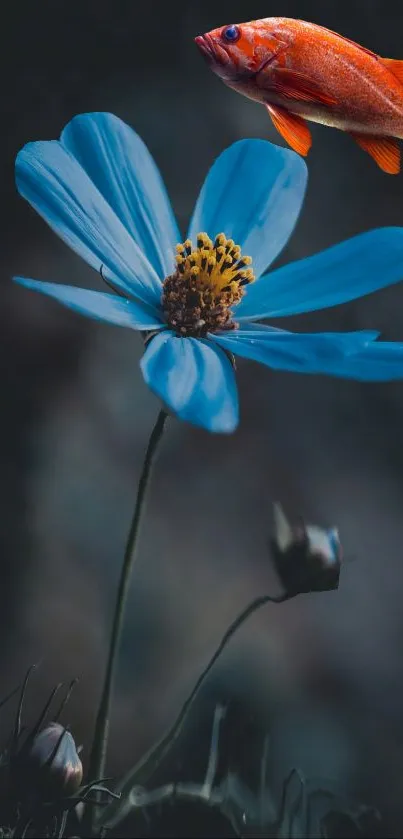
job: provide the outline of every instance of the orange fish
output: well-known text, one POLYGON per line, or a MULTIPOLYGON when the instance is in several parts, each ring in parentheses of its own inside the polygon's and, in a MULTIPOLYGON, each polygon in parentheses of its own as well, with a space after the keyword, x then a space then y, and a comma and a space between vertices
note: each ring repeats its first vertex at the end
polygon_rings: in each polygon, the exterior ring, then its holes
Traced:
POLYGON ((348 39, 320 26, 308 22, 280 17, 272 17, 247 23, 226 25, 194 39, 213 70, 227 85, 248 97, 265 105, 276 128, 287 143, 299 154, 306 156, 312 144, 312 138, 306 120, 337 128, 349 133, 360 146, 371 155, 381 169, 390 174, 397 174, 400 169, 400 150, 396 138, 403 139, 403 61, 383 58, 348 39))

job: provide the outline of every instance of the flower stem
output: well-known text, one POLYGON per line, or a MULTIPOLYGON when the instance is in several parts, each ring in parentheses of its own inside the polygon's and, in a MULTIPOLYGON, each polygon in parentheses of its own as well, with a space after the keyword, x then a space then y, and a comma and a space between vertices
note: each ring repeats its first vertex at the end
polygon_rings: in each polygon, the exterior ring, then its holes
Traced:
MULTIPOLYGON (((211 670, 235 633, 248 619, 254 613, 269 602, 274 603, 281 603, 289 599, 289 594, 283 594, 277 597, 265 595, 256 598, 245 607, 228 628, 213 655, 199 677, 184 704, 175 722, 166 734, 144 755, 133 769, 127 775, 119 788, 123 798, 134 785, 144 786, 154 773, 181 733, 186 718, 198 695, 200 690, 211 670)), ((108 809, 110 813, 114 808, 114 801, 108 809)))
POLYGON ((154 460, 163 432, 167 416, 165 411, 161 409, 150 436, 139 482, 136 503, 126 545, 117 594, 107 662, 102 692, 96 720, 92 747, 89 764, 88 777, 90 781, 103 777, 105 767, 109 730, 109 715, 120 640, 121 636, 131 574, 135 558, 141 522, 154 460))

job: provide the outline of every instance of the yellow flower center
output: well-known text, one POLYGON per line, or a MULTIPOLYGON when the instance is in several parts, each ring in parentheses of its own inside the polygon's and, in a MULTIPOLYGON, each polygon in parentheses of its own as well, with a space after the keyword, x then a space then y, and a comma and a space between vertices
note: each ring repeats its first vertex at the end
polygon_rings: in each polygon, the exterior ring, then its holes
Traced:
POLYGON ((163 285, 162 306, 167 324, 180 336, 204 337, 208 332, 234 329, 237 325, 232 319, 232 307, 240 301, 245 293, 245 287, 255 279, 251 268, 252 260, 249 256, 242 256, 240 247, 222 233, 216 236, 214 243, 204 232, 197 235, 197 246, 194 250, 190 239, 176 246, 176 271, 164 280, 163 285))

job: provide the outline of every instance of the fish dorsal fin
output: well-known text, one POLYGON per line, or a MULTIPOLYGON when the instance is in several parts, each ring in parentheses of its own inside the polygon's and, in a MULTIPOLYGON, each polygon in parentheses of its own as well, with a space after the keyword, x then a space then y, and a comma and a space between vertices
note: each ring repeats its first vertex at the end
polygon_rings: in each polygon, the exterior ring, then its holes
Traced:
POLYGON ((374 52, 365 47, 364 47, 353 40, 341 35, 333 30, 325 27, 320 26, 319 28, 328 33, 335 36, 348 44, 357 48, 363 52, 375 58, 379 58, 379 56, 374 52))
POLYGON ((307 75, 287 68, 276 68, 271 71, 269 86, 277 94, 286 98, 330 106, 335 105, 336 101, 330 94, 322 90, 318 83, 313 79, 307 75))
POLYGON ((399 173, 400 169, 400 149, 397 140, 393 138, 385 137, 373 136, 369 134, 362 134, 354 132, 350 132, 353 138, 361 148, 367 152, 375 161, 379 167, 386 173, 395 175, 399 173))
POLYGON ((274 105, 266 105, 267 110, 271 118, 276 129, 292 149, 303 156, 307 155, 312 144, 312 138, 311 133, 304 119, 303 118, 289 112, 280 106, 274 105))
POLYGON ((385 66, 386 66, 389 71, 403 84, 403 60, 399 60, 384 58, 379 58, 380 62, 385 66))

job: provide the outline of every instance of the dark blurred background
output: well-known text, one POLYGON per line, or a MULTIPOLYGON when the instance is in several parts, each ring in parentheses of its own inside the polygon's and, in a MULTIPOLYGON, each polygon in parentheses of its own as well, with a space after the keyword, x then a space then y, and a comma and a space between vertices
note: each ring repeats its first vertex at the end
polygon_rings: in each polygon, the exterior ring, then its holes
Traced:
MULTIPOLYGON (((258 0, 120 0, 35 0, 8 1, 1 10, 1 283, 0 422, 1 692, 8 692, 32 661, 43 660, 31 687, 30 709, 39 706, 55 681, 81 677, 67 718, 87 751, 103 668, 114 595, 145 444, 159 406, 139 374, 140 340, 132 331, 96 324, 11 284, 13 273, 101 289, 100 278, 63 245, 15 191, 12 167, 17 150, 28 140, 55 138, 74 113, 96 110, 112 111, 137 129, 158 162, 184 230, 206 170, 225 146, 242 137, 262 137, 282 144, 263 109, 226 88, 206 67, 192 41, 195 35, 220 25, 273 15, 304 18, 336 30, 384 56, 403 58, 403 9, 393 0, 285 0, 272 4, 258 0)), ((234 709, 233 747, 252 784, 250 719, 271 732, 271 764, 274 782, 296 764, 308 775, 334 777, 358 798, 382 809, 387 836, 403 835, 403 568, 402 545, 403 469, 403 383, 379 386, 272 372, 242 361, 237 365, 243 419, 237 434, 221 439, 172 421, 162 447, 132 587, 112 723, 109 773, 124 772, 170 723, 229 622, 253 595, 277 590, 266 547, 273 499, 281 499, 290 513, 323 525, 338 524, 347 556, 339 592, 301 597, 282 606, 265 607, 238 636, 216 669, 180 748, 184 776, 200 781, 214 701, 221 697, 234 709)), ((387 177, 345 134, 314 126, 309 188, 299 224, 280 262, 297 259, 372 227, 403 224, 403 177, 387 177)), ((388 339, 403 340, 403 284, 346 306, 280 323, 301 330, 380 328, 388 339)))

